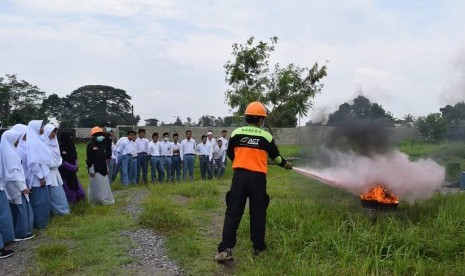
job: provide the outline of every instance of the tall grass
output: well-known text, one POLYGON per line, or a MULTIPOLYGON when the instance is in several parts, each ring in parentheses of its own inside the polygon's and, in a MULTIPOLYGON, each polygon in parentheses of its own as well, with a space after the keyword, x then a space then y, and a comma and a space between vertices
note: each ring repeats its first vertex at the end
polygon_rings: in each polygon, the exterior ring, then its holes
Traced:
MULTIPOLYGON (((266 239, 269 249, 259 257, 253 258, 248 211, 245 213, 238 231, 238 242, 234 250, 235 264, 233 268, 220 266, 212 260, 220 239, 225 208, 224 197, 231 183, 232 171, 230 166, 222 180, 200 181, 198 167, 195 168, 196 182, 140 186, 128 189, 144 189, 147 195, 143 203, 143 209, 136 226, 121 210, 125 203, 124 198, 120 198, 114 206, 95 206, 84 202, 73 206, 71 216, 54 218, 50 227, 43 233, 49 242, 41 245, 36 251, 37 269, 30 274, 43 275, 94 275, 125 274, 120 265, 132 261, 126 254, 129 245, 127 238, 121 236, 121 231, 143 226, 149 227, 167 236, 168 254, 184 268, 188 275, 216 275, 234 272, 241 275, 462 275, 465 268, 465 194, 445 195, 438 194, 428 200, 410 205, 401 203, 397 212, 379 213, 377 219, 371 219, 361 207, 359 198, 271 164, 268 176, 268 191, 271 201, 267 214, 267 224, 266 239)), ((465 147, 460 144, 429 145, 410 141, 401 143, 400 149, 413 159, 424 158, 433 158, 443 165, 454 161, 465 166, 465 147)), ((84 148, 80 145, 79 151, 81 166, 79 177, 84 186, 88 185, 87 173, 84 169, 84 148)), ((294 147, 280 147, 283 156, 298 156, 304 149, 294 147)))
MULTIPOLYGON (((240 275, 446 275, 460 275, 465 268, 465 194, 445 195, 438 194, 429 200, 411 205, 401 204, 396 212, 379 213, 376 219, 371 219, 361 207, 359 198, 292 172, 285 171, 276 166, 270 166, 268 177, 268 191, 272 200, 268 210, 266 239, 269 247, 266 253, 256 258, 252 254, 252 245, 249 238, 249 214, 245 213, 238 231, 238 243, 234 251, 236 261, 235 272, 240 275)), ((156 218, 159 201, 171 205, 170 210, 177 214, 166 222, 172 226, 163 232, 167 235, 170 256, 181 263, 190 274, 197 275, 226 273, 223 266, 215 264, 211 259, 220 240, 225 206, 223 197, 230 184, 230 168, 225 181, 195 182, 167 188, 157 187, 151 191, 149 200, 144 203, 144 217, 156 218), (204 204, 207 198, 211 204, 204 204)), ((431 157, 443 162, 448 162, 447 158, 440 160, 443 150, 450 150, 454 158, 460 156, 461 145, 452 145, 402 144, 401 150, 412 154, 413 158, 431 157)), ((297 154, 301 149, 294 147, 281 150, 297 154)))

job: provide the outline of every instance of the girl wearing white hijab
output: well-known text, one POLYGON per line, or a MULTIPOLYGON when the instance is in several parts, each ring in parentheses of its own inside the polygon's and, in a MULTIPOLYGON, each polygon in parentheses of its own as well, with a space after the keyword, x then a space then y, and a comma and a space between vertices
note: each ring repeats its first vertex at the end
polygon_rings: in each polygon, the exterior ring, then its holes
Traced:
POLYGON ((19 143, 17 147, 17 149, 21 158, 25 176, 27 177, 28 173, 27 164, 27 148, 26 139, 27 135, 26 135, 28 127, 26 125, 22 124, 15 124, 11 129, 13 130, 21 133, 21 135, 19 143))
POLYGON ((48 225, 50 214, 50 201, 49 186, 51 183, 49 165, 51 159, 51 155, 46 144, 40 137, 43 133, 43 120, 34 120, 29 122, 27 132, 27 166, 28 172, 26 178, 26 182, 30 191, 31 189, 30 200, 34 215, 34 228, 45 229, 48 225))
POLYGON ((70 211, 68 203, 65 192, 62 186, 63 185, 63 181, 60 174, 58 169, 61 165, 63 160, 62 159, 60 150, 58 142, 56 137, 57 129, 54 125, 50 124, 46 124, 44 128, 44 133, 42 137, 49 150, 51 155, 51 159, 49 164, 51 184, 49 190, 50 191, 51 209, 54 215, 68 215, 70 211))
MULTIPOLYGON (((5 189, 5 182, 3 176, 3 169, 0 165, 0 258, 4 258, 10 256, 13 252, 4 248, 4 243, 8 243, 14 241, 15 235, 13 224, 12 217, 8 201, 8 198, 5 189)), ((1 164, 3 158, 2 154, 0 152, 0 158, 1 164)))
POLYGON ((22 134, 13 130, 8 130, 2 135, 1 140, 0 154, 2 155, 2 160, 1 164, 3 172, 3 177, 6 184, 6 190, 10 200, 10 205, 15 233, 15 237, 14 241, 20 241, 29 239, 34 237, 33 230, 33 213, 32 208, 29 202, 29 196, 30 190, 26 187, 25 176, 19 153, 16 149, 22 134))

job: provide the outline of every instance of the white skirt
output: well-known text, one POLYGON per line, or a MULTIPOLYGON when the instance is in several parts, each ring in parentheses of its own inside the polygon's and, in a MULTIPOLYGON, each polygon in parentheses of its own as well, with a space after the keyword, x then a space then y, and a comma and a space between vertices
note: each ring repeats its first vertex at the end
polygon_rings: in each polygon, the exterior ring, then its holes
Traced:
POLYGON ((89 202, 97 204, 107 205, 114 204, 115 201, 113 196, 111 190, 108 177, 104 176, 99 173, 95 173, 95 177, 90 177, 90 184, 88 188, 88 196, 89 202))

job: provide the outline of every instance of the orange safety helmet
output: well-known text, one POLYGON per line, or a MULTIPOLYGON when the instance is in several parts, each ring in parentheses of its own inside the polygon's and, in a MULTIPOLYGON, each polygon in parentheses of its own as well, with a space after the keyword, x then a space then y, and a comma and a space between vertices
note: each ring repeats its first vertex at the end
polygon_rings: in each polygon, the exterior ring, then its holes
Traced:
POLYGON ((251 102, 247 107, 244 114, 246 115, 257 116, 265 117, 267 116, 266 111, 266 109, 263 104, 257 101, 253 101, 255 102, 251 102))
POLYGON ((98 127, 93 127, 90 132, 91 136, 92 136, 97 133, 102 133, 104 132, 102 128, 98 127))

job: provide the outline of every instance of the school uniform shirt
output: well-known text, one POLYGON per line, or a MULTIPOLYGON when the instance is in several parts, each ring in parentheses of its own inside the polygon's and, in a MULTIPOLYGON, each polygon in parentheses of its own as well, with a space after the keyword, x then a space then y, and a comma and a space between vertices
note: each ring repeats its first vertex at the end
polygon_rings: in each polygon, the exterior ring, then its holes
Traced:
POLYGON ((179 156, 181 151, 181 145, 178 141, 177 143, 172 142, 173 150, 173 156, 179 156))
POLYGON ((159 156, 161 155, 160 150, 160 143, 158 140, 155 144, 152 140, 149 144, 148 149, 148 154, 152 156, 159 156))
POLYGON ((226 150, 228 146, 229 142, 230 141, 226 138, 221 137, 216 140, 221 141, 222 141, 222 147, 226 150))
POLYGON ((48 124, 44 126, 44 133, 42 137, 50 152, 51 156, 50 163, 49 161, 50 174, 51 186, 61 186, 63 183, 61 176, 58 171, 58 169, 61 165, 63 160, 62 161, 61 153, 58 142, 56 136, 54 139, 50 139, 50 135, 56 127, 52 124, 48 124))
POLYGON ((150 141, 148 139, 144 138, 137 138, 135 141, 136 145, 137 153, 148 153, 148 148, 150 141))
POLYGON ((215 146, 216 144, 217 146, 217 141, 216 139, 212 137, 212 138, 210 141, 207 136, 207 140, 206 144, 210 144, 212 149, 213 150, 215 146))
POLYGON ((112 152, 111 159, 117 160, 118 152, 117 153, 117 148, 116 144, 112 142, 112 148, 111 146, 112 152))
POLYGON ((119 149, 119 151, 123 156, 128 155, 133 155, 135 143, 132 141, 128 139, 124 140, 122 140, 119 149))
POLYGON ((162 156, 172 156, 173 154, 173 147, 171 142, 167 141, 164 141, 160 143, 160 152, 162 156))
POLYGON ((29 175, 28 174, 27 163, 27 144, 25 140, 23 140, 24 136, 27 132, 27 126, 22 124, 15 124, 11 129, 21 133, 21 135, 17 149, 20 155, 24 172, 25 176, 29 175))
POLYGON ((138 156, 137 145, 135 142, 136 141, 131 141, 131 142, 133 146, 132 157, 135 158, 138 156))
POLYGON ((183 160, 183 156, 186 154, 196 154, 196 144, 195 140, 191 138, 190 140, 186 139, 183 140, 182 139, 180 152, 181 160, 183 160))
POLYGON ((19 132, 12 130, 8 130, 3 133, 1 138, 0 151, 0 166, 3 173, 2 174, 3 180, 6 185, 6 189, 7 195, 11 203, 16 204, 22 204, 21 192, 27 188, 25 180, 25 176, 19 153, 13 144, 22 136, 19 132))
POLYGON ((196 150, 197 155, 202 156, 208 156, 210 162, 212 160, 213 156, 212 152, 212 148, 210 144, 206 143, 201 143, 197 145, 196 150))
POLYGON ((221 162, 225 162, 226 150, 222 145, 221 149, 217 144, 214 148, 213 153, 213 159, 220 159, 221 162))
POLYGON ((27 132, 27 160, 28 174, 26 177, 28 188, 35 187, 40 187, 40 179, 44 178, 46 182, 46 186, 51 184, 50 173, 49 165, 52 157, 50 152, 47 146, 40 136, 39 131, 41 127, 43 120, 34 120, 29 122, 27 132))

